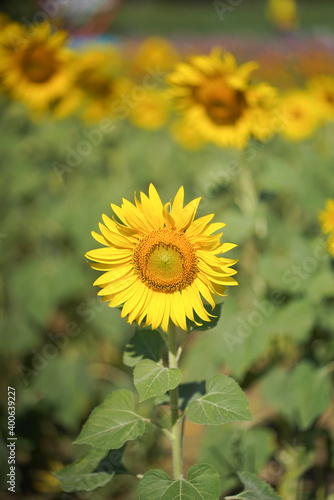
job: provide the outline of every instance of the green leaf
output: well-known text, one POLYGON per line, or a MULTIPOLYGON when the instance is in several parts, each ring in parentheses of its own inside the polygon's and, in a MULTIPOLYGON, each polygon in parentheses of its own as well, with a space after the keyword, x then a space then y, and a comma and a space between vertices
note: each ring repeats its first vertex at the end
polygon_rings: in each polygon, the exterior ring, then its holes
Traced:
POLYGON ((106 455, 106 450, 94 449, 78 462, 67 466, 53 474, 60 482, 62 489, 67 492, 76 491, 91 491, 97 488, 105 485, 113 478, 115 474, 126 473, 130 472, 122 465, 121 460, 124 449, 111 451, 106 455))
MULTIPOLYGON (((192 382, 179 385, 178 390, 179 388, 179 407, 181 411, 185 410, 190 401, 199 397, 200 396, 205 394, 205 381, 200 382, 192 382)), ((155 405, 162 405, 169 404, 170 399, 168 394, 160 396, 155 399, 155 405)))
POLYGON ((291 371, 287 371, 280 368, 272 370, 265 378, 262 383, 263 393, 266 400, 276 409, 294 424, 297 424, 303 430, 307 429, 326 409, 330 405, 331 394, 330 382, 328 376, 324 371, 316 369, 311 363, 303 361, 291 371))
POLYGON ((169 390, 174 389, 179 384, 182 375, 180 370, 176 368, 169 369, 160 364, 148 359, 145 359, 137 364, 134 370, 134 383, 140 397, 140 401, 143 401, 153 397, 164 395, 169 390))
POLYGON ((206 464, 200 464, 190 468, 187 479, 172 480, 164 471, 158 470, 152 470, 146 473, 140 483, 138 491, 138 496, 139 500, 213 500, 219 500, 220 492, 220 483, 219 476, 213 467, 206 464))
POLYGON ((190 403, 187 410, 187 416, 191 422, 204 425, 218 425, 236 421, 243 421, 252 420, 248 402, 245 395, 236 381, 224 375, 216 375, 207 380, 207 391, 205 395, 190 403))
POLYGON ((238 484, 238 479, 233 471, 241 470, 252 472, 258 474, 265 467, 277 448, 276 438, 276 434, 272 429, 256 427, 242 428, 238 423, 230 423, 220 427, 217 433, 217 426, 209 426, 205 432, 199 461, 213 466, 219 474, 223 489, 222 493, 227 493, 233 490, 238 484))
POLYGON ((200 382, 194 382, 182 384, 179 387, 179 407, 183 412, 190 402, 200 396, 205 394, 205 381, 200 382))
POLYGON ((238 475, 245 488, 243 492, 235 496, 224 497, 228 500, 238 499, 245 500, 282 500, 280 496, 273 490, 269 484, 265 482, 260 479, 254 474, 250 472, 238 472, 238 475))
POLYGON ((201 326, 197 326, 194 322, 188 319, 187 320, 187 325, 188 331, 189 333, 195 330, 196 331, 205 331, 210 330, 216 327, 220 318, 221 313, 221 309, 223 305, 223 303, 219 304, 216 304, 215 308, 211 311, 211 306, 207 304, 204 305, 204 307, 208 313, 212 314, 215 317, 212 317, 210 322, 206 322, 201 319, 198 316, 196 319, 197 322, 201 324, 201 326))
POLYGON ((120 448, 126 441, 135 439, 144 433, 145 429, 145 424, 141 416, 134 412, 134 396, 129 390, 118 390, 109 395, 103 403, 93 410, 75 443, 80 444, 86 443, 92 446, 106 450, 120 448))
POLYGON ((135 334, 125 348, 123 356, 123 361, 125 365, 132 367, 144 359, 149 359, 156 362, 160 361, 163 349, 165 345, 164 341, 159 333, 159 332, 149 329, 136 329, 135 334))

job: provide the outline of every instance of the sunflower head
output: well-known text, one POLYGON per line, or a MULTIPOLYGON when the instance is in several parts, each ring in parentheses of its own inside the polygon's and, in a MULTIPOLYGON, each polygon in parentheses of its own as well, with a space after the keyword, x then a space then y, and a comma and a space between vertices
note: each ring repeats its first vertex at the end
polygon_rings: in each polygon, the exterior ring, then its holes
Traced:
POLYGON ((105 48, 101 47, 89 47, 77 53, 72 65, 73 73, 73 80, 68 92, 57 104, 55 111, 56 117, 63 118, 79 110, 79 113, 84 120, 89 123, 96 123, 102 118, 112 114, 112 104, 115 99, 128 91, 130 87, 129 80, 120 76, 122 72, 122 62, 120 54, 116 48, 112 47, 105 48))
POLYGON ((326 75, 319 75, 319 76, 312 78, 309 83, 310 94, 310 98, 318 108, 320 113, 323 120, 334 120, 334 76, 326 75))
POLYGON ((284 126, 282 129, 282 134, 291 141, 295 141, 302 140, 310 136, 314 131, 319 122, 319 112, 317 107, 314 103, 309 92, 297 89, 299 90, 291 90, 284 95, 281 100, 282 112, 285 117, 284 126))
POLYGON ((183 148, 190 151, 195 151, 200 150, 204 146, 204 142, 203 137, 199 134, 197 129, 189 127, 189 125, 185 119, 181 118, 176 121, 171 125, 170 129, 170 133, 174 140, 183 148))
POLYGON ((245 147, 250 136, 254 135, 259 139, 261 135, 266 135, 259 129, 266 128, 266 117, 271 118, 271 112, 274 106, 275 93, 271 87, 263 84, 257 85, 251 84, 250 79, 251 73, 259 66, 254 62, 249 62, 238 67, 232 54, 226 53, 222 56, 219 49, 214 49, 210 55, 201 55, 190 58, 189 62, 178 64, 175 69, 167 78, 170 88, 170 93, 174 100, 176 106, 184 115, 189 127, 198 129, 199 134, 205 139, 222 146, 232 146, 240 149, 245 147))
POLYGON ((268 18, 279 28, 283 30, 291 30, 295 28, 298 24, 298 16, 297 5, 295 0, 268 0, 267 13, 268 18))
POLYGON ((17 98, 36 109, 46 108, 50 103, 64 94, 68 88, 71 78, 70 61, 73 55, 65 46, 67 34, 63 31, 52 34, 50 25, 45 22, 28 31, 25 27, 14 23, 8 26, 0 40, 0 66, 4 74, 4 86, 17 98))
POLYGON ((205 216, 195 220, 195 215, 200 199, 196 199, 183 207, 184 189, 180 188, 172 204, 168 203, 163 205, 155 188, 151 183, 148 196, 141 192, 139 200, 135 195, 135 204, 124 199, 121 207, 111 205, 118 219, 103 216, 104 225, 100 224, 101 234, 92 233, 95 239, 105 247, 86 253, 92 268, 105 272, 94 283, 102 288, 99 293, 111 307, 123 305, 122 314, 131 323, 136 320, 139 325, 145 320, 145 326, 151 325, 154 330, 160 325, 166 332, 170 320, 182 329, 187 330, 186 318, 200 325, 199 321, 210 321, 210 316, 203 304, 203 298, 214 308, 215 304, 215 296, 223 296, 227 285, 238 284, 232 276, 237 272, 230 267, 237 261, 219 256, 236 245, 219 242, 223 233, 215 233, 225 225, 211 222, 213 215, 205 216))
POLYGON ((151 37, 140 43, 131 60, 130 65, 130 73, 134 76, 141 76, 146 73, 148 68, 154 69, 158 68, 159 71, 164 72, 170 71, 179 59, 179 55, 173 45, 166 39, 158 37, 151 37))
POLYGON ((334 233, 334 199, 328 199, 326 202, 325 209, 320 212, 318 217, 321 227, 322 232, 325 234, 334 233))
POLYGON ((164 91, 155 89, 153 90, 147 90, 143 98, 136 102, 134 106, 129 109, 129 120, 135 125, 140 128, 148 130, 156 130, 164 126, 169 117, 170 107, 170 101, 166 96, 164 91))

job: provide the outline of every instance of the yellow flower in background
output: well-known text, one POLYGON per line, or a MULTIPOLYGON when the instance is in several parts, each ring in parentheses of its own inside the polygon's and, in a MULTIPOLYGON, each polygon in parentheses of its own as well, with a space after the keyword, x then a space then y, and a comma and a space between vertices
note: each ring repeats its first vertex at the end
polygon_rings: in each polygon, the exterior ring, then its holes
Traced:
POLYGON ((52 35, 49 23, 43 23, 29 30, 21 25, 13 23, 6 28, 0 40, 0 70, 3 76, 3 86, 16 98, 24 102, 35 110, 42 110, 46 108, 56 99, 64 95, 68 88, 72 77, 71 62, 72 54, 65 46, 67 35, 65 31, 58 31, 52 35))
POLYGON ((118 97, 123 90, 123 82, 120 78, 122 64, 121 57, 117 49, 112 47, 95 47, 78 52, 72 66, 74 76, 73 83, 69 91, 57 105, 55 109, 55 114, 59 119, 70 115, 80 108, 81 117, 87 122, 94 123, 104 117, 112 114, 112 104, 115 98, 118 97))
POLYGON ((325 120, 334 120, 334 76, 326 75, 319 75, 319 76, 312 78, 309 83, 310 94, 310 98, 318 109, 322 119, 325 120))
POLYGON ((279 28, 285 30, 292 30, 296 28, 298 24, 298 14, 297 5, 295 0, 269 0, 267 6, 267 15, 271 22, 279 28))
POLYGON ((145 319, 145 326, 152 325, 152 330, 161 326, 166 332, 170 320, 177 326, 186 331, 186 319, 195 320, 194 313, 203 321, 210 321, 210 315, 203 306, 202 296, 214 309, 215 303, 214 295, 224 296, 225 286, 238 284, 232 276, 237 272, 230 267, 238 261, 218 256, 236 246, 232 244, 219 242, 223 233, 214 234, 225 225, 218 223, 210 223, 214 215, 208 215, 195 220, 195 216, 200 198, 195 199, 183 208, 184 194, 183 186, 179 189, 172 204, 163 204, 154 186, 150 184, 148 197, 141 191, 139 201, 135 194, 135 205, 124 199, 121 207, 111 204, 112 208, 120 222, 103 215, 104 224, 99 224, 102 235, 92 232, 93 237, 105 247, 87 252, 86 257, 91 260, 90 267, 105 272, 93 284, 102 287, 99 293, 111 308, 123 305, 121 316, 126 317, 130 325, 134 320, 140 325, 145 319))
MULTIPOLYGON (((52 493, 61 491, 60 485, 58 479, 56 479, 52 472, 45 470, 40 469, 34 471, 33 476, 33 484, 35 489, 40 493, 44 494, 48 493, 52 493)), ((61 462, 54 460, 47 465, 54 472, 59 470, 64 466, 61 462)))
POLYGON ((158 37, 147 38, 147 39, 140 43, 132 58, 130 65, 130 71, 135 76, 141 76, 146 73, 147 73, 148 69, 155 72, 169 72, 174 66, 179 59, 178 53, 172 44, 166 39, 158 37))
POLYGON ((155 130, 160 128, 165 125, 169 117, 170 111, 170 100, 166 97, 166 93, 162 90, 145 90, 145 95, 141 99, 136 101, 133 106, 129 108, 129 120, 137 127, 148 130, 155 130))
POLYGON ((200 150, 204 146, 204 142, 203 137, 199 134, 197 129, 192 126, 186 119, 182 118, 173 123, 170 128, 170 133, 174 140, 183 148, 187 150, 194 151, 200 150))
POLYGON ((332 232, 329 237, 327 241, 327 248, 330 255, 334 257, 334 232, 332 232))
POLYGON ((225 53, 222 57, 220 49, 215 49, 208 55, 193 56, 188 63, 180 63, 167 78, 171 88, 170 92, 174 99, 176 106, 183 114, 190 127, 197 129, 197 133, 207 141, 213 142, 220 146, 229 146, 241 149, 245 147, 251 135, 260 139, 267 138, 275 132, 272 125, 276 94, 273 88, 267 84, 250 84, 250 75, 257 66, 256 62, 249 62, 238 67, 234 58, 231 54, 225 53))
POLYGON ((325 209, 320 212, 318 217, 321 227, 321 229, 324 234, 328 234, 329 233, 334 232, 334 199, 327 199, 326 202, 325 209))
POLYGON ((310 136, 314 131, 319 122, 319 111, 310 94, 311 93, 298 89, 287 92, 281 99, 282 112, 284 116, 284 126, 280 132, 288 139, 292 141, 297 141, 302 140, 310 136))
POLYGON ((11 22, 7 23, 7 18, 3 15, 1 15, 5 17, 0 17, 0 86, 1 90, 10 90, 3 87, 3 83, 4 77, 7 72, 7 68, 8 62, 12 56, 15 56, 15 52, 19 50, 20 46, 25 42, 26 38, 25 28, 23 24, 15 22, 11 22))

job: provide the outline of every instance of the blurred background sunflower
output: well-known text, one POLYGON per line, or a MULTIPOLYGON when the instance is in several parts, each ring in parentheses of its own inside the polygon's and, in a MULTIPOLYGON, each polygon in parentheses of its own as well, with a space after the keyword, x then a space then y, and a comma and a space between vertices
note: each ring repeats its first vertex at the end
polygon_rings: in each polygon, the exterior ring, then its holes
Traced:
MULTIPOLYGON (((154 184, 163 200, 170 201, 182 184, 185 188, 185 204, 201 196, 198 216, 212 213, 227 224, 222 242, 235 241, 239 246, 229 252, 235 261, 239 286, 231 289, 218 323, 210 332, 192 331, 181 366, 185 382, 200 381, 218 372, 233 376, 247 393, 255 420, 246 428, 237 424, 205 431, 194 424, 185 424, 185 470, 199 460, 214 465, 221 475, 222 497, 240 492, 236 470, 252 471, 268 481, 284 500, 330 500, 334 498, 333 438, 334 262, 333 211, 334 53, 333 2, 304 0, 190 1, 80 0, 3 1, 0 19, 0 135, 2 160, 0 254, 3 271, 0 280, 0 362, 2 377, 0 461, 2 498, 61 500, 66 497, 51 472, 83 456, 81 448, 71 444, 91 410, 114 388, 132 389, 132 374, 122 361, 122 351, 134 332, 117 311, 104 305, 90 284, 96 277, 83 256, 91 246, 91 228, 97 230, 101 212, 111 217, 110 201, 116 205, 154 184), (16 496, 7 490, 7 386, 16 387, 16 496)), ((163 468, 169 473, 172 461, 165 440, 153 432, 126 447, 123 461, 139 475, 147 468, 163 468)), ((135 500, 136 479, 117 476, 104 488, 88 495, 93 499, 135 500)), ((159 408, 157 418, 164 418, 163 407, 159 408)), ((84 498, 80 491, 70 498, 84 498)))

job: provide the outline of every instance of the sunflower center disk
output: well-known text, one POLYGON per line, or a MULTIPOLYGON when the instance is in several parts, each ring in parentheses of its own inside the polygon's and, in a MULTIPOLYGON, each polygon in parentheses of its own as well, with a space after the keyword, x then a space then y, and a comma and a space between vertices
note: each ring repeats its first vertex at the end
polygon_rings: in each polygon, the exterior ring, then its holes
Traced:
POLYGON ((209 81, 197 90, 196 95, 197 100, 204 106, 208 115, 213 122, 218 125, 233 125, 242 116, 245 106, 245 98, 242 92, 235 89, 227 85, 225 81, 220 79, 216 80, 209 81))
POLYGON ((142 239, 138 244, 134 252, 133 259, 134 268, 141 279, 148 287, 156 291, 166 293, 172 293, 185 288, 191 284, 196 277, 198 271, 197 266, 197 259, 193 247, 183 233, 179 233, 175 230, 161 229, 151 233, 142 239))
POLYGON ((90 69, 89 70, 83 71, 80 76, 80 80, 79 84, 83 90, 93 97, 106 98, 110 95, 111 91, 111 86, 110 81, 107 76, 102 75, 98 74, 90 69))
POLYGON ((36 83, 43 83, 49 80, 55 71, 56 70, 56 66, 53 55, 49 51, 37 46, 29 48, 24 54, 22 61, 22 66, 24 72, 30 80, 36 83))

